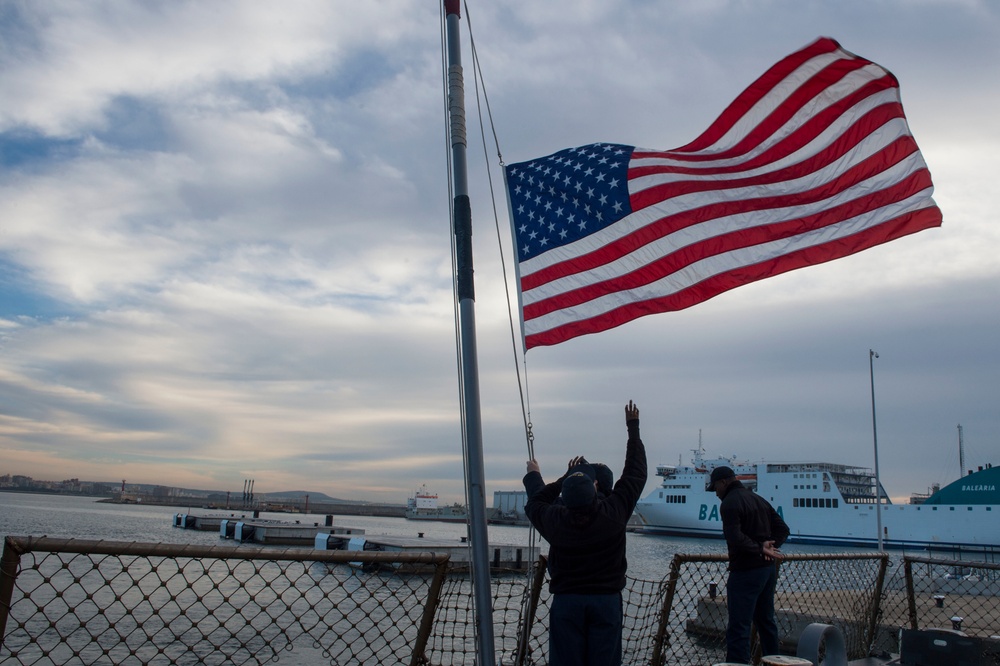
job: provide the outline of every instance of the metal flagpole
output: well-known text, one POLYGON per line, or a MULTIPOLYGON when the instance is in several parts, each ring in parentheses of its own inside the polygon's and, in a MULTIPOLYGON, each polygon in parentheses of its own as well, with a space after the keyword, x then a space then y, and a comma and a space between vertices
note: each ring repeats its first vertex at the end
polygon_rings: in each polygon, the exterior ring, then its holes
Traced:
POLYGON ((878 353, 870 349, 870 368, 872 411, 874 449, 875 478, 876 482, 876 509, 878 536, 878 548, 881 553, 883 550, 883 534, 881 516, 881 486, 879 472, 876 420, 873 363, 873 359, 879 357, 878 353))
POLYGON ((446 14, 449 124, 453 166, 453 212, 456 259, 456 281, 459 304, 459 330, 461 369, 460 390, 462 394, 464 440, 466 447, 466 476, 468 485, 470 554, 477 629, 478 666, 495 666, 492 599, 489 563, 485 484, 476 338, 472 242, 471 208, 468 192, 465 127, 464 93, 459 35, 460 21, 460 0, 443 0, 446 14))

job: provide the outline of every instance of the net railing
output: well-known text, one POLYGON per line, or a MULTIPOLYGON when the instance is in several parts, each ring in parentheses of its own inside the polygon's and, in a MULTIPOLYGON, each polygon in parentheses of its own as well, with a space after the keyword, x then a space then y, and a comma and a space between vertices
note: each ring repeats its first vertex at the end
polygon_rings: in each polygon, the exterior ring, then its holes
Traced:
MULTIPOLYGON (((1000 666, 1000 563, 967 559, 949 559, 913 556, 906 556, 885 584, 882 621, 884 625, 934 633, 939 632, 970 638, 974 641, 963 641, 974 656, 966 656, 970 663, 988 664, 1000 666)), ((965 663, 961 657, 952 663, 965 663)))
MULTIPOLYGON (((7 537, 0 567, 0 665, 151 664, 261 664, 275 662, 302 645, 318 651, 324 664, 474 665, 477 657, 472 585, 467 569, 452 566, 446 554, 330 551, 237 546, 212 547, 7 537)), ((960 617, 961 631, 986 637, 999 634, 998 564, 905 557, 892 567, 886 553, 788 555, 780 565, 775 604, 783 651, 794 655, 799 634, 813 622, 835 625, 844 635, 850 659, 898 651, 899 630, 953 626, 951 618, 960 617)), ((661 580, 628 579, 623 595, 623 664, 715 664, 725 658, 727 558, 723 555, 675 555, 661 580)), ((548 578, 543 557, 528 571, 495 571, 491 577, 496 659, 502 665, 548 664, 548 578)))
MULTIPOLYGON (((705 664, 725 661, 727 612, 725 592, 728 558, 724 555, 700 555, 678 554, 673 557, 667 575, 660 581, 651 581, 628 578, 623 595, 623 664, 705 664)), ((813 622, 832 624, 843 631, 852 655, 867 656, 876 630, 873 620, 877 613, 880 583, 884 578, 887 556, 877 554, 843 554, 839 555, 789 555, 780 565, 775 597, 776 617, 784 651, 794 655, 798 637, 806 626, 813 622)), ((538 611, 532 623, 529 664, 547 664, 547 619, 548 595, 543 589, 538 611)), ((759 655, 759 644, 754 634, 752 650, 759 655)))
POLYGON ((6 539, 0 570, 0 617, 3 634, 0 664, 262 664, 271 661, 298 641, 318 646, 331 663, 411 663, 413 654, 422 654, 432 622, 435 598, 448 569, 448 556, 431 553, 404 553, 321 551, 235 547, 210 547, 48 539, 6 539))

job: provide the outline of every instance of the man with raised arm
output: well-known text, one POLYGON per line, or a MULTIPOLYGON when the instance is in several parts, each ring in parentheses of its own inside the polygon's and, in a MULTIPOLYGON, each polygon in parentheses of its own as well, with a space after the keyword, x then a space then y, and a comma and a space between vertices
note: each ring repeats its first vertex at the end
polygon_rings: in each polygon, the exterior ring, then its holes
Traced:
POLYGON ((607 496, 598 495, 594 468, 581 457, 571 459, 567 473, 552 483, 544 484, 536 459, 529 460, 523 481, 528 496, 525 512, 534 527, 549 544, 548 567, 552 600, 549 615, 549 666, 620 666, 622 658, 622 591, 626 581, 626 527, 646 482, 647 470, 645 450, 639 434, 639 409, 631 400, 624 409, 628 436, 623 472, 607 496))

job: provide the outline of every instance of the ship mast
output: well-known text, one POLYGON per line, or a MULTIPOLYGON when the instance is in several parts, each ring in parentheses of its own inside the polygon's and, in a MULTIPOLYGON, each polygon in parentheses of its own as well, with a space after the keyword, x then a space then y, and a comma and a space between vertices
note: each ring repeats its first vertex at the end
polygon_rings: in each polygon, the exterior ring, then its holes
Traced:
POLYGON ((963 440, 963 429, 960 423, 957 426, 958 436, 960 471, 959 478, 965 475, 964 445, 963 440))

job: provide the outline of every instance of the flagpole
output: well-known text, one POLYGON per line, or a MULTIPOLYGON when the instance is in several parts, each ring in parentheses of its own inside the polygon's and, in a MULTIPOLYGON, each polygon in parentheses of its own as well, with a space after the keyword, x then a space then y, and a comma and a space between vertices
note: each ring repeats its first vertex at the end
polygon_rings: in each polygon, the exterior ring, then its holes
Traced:
POLYGON ((453 219, 455 239, 457 296, 459 301, 459 351, 461 362, 460 392, 463 411, 463 438, 465 445, 466 474, 469 515, 468 528, 472 569, 473 594, 477 629, 477 666, 495 666, 492 598, 489 562, 485 482, 475 320, 475 300, 473 274, 471 207, 468 192, 465 128, 464 92, 461 61, 460 26, 460 0, 443 0, 446 13, 449 121, 452 159, 453 196, 453 219))
POLYGON ((875 403, 874 375, 873 370, 873 359, 879 357, 878 353, 870 349, 870 370, 872 413, 874 451, 875 476, 876 486, 876 508, 878 539, 878 546, 879 552, 883 552, 883 536, 881 516, 881 486, 879 472, 879 467, 875 403))

